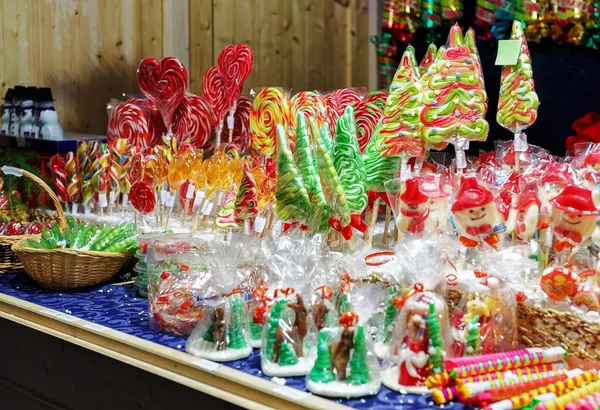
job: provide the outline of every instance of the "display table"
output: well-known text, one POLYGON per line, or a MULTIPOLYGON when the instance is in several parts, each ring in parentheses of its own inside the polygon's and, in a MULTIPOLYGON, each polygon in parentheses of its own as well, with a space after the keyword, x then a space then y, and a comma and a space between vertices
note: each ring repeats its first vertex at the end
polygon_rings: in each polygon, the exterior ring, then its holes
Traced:
MULTIPOLYGON (((431 407, 433 403, 430 396, 403 395, 383 387, 379 394, 369 398, 350 400, 328 400, 305 392, 305 377, 288 378, 285 387, 274 383, 260 371, 260 356, 256 349, 249 359, 231 362, 221 365, 185 354, 185 338, 153 332, 148 325, 147 300, 136 297, 133 284, 107 285, 76 291, 60 292, 41 289, 24 274, 16 275, 0 275, 0 317, 47 334, 133 366, 238 406, 249 408, 295 408, 332 409, 349 407, 365 409, 398 409, 409 410, 431 407)), ((461 404, 452 404, 445 407, 461 410, 461 404)))

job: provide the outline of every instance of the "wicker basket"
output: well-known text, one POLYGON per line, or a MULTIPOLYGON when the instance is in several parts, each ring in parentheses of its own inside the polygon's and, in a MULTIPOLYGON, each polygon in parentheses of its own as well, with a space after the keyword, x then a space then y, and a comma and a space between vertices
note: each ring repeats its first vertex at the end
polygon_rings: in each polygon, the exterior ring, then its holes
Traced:
MULTIPOLYGON (((523 303, 517 303, 517 314, 519 329, 519 343, 526 347, 547 347, 562 346, 572 355, 582 359, 595 361, 600 360, 600 323, 591 323, 573 313, 557 311, 553 309, 546 309, 527 305, 523 303)), ((448 306, 451 313, 460 301, 462 294, 459 290, 449 290, 447 296, 448 306)))
MULTIPOLYGON (((119 253, 87 251, 68 249, 58 249, 50 250, 29 248, 25 239, 21 239, 13 245, 12 249, 18 256, 27 274, 43 287, 59 290, 70 289, 95 285, 106 281, 116 274, 129 257, 129 255, 119 253)), ((62 229, 66 228, 67 224, 60 202, 51 188, 40 179, 27 171, 23 171, 23 176, 28 177, 38 184, 43 191, 48 195, 57 210, 58 224, 62 229)))

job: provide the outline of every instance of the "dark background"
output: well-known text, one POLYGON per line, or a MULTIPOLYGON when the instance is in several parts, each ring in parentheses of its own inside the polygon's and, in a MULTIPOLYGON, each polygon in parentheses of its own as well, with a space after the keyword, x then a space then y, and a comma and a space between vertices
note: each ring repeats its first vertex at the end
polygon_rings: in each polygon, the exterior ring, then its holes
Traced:
MULTIPOLYGON (((573 122, 588 112, 593 111, 600 113, 600 52, 595 54, 582 47, 548 41, 541 44, 528 43, 531 54, 536 91, 540 100, 539 114, 536 122, 529 128, 525 130, 529 143, 537 145, 549 150, 553 155, 565 155, 565 138, 576 133, 570 128, 573 122)), ((487 120, 491 126, 487 142, 471 144, 469 152, 474 155, 480 149, 493 150, 493 141, 499 139, 509 140, 513 138, 512 134, 497 124, 495 117, 497 108, 501 67, 494 65, 497 52, 497 40, 478 41, 478 48, 482 63, 487 93, 489 98, 487 120)), ((465 0, 465 15, 460 24, 465 31, 470 25, 478 31, 474 24, 475 8, 476 4, 474 0, 465 0)), ((416 46, 417 61, 420 61, 426 50, 426 44, 423 33, 417 33, 416 46)), ((444 44, 448 28, 446 27, 441 42, 435 43, 438 47, 444 44)), ((399 44, 398 51, 401 55, 405 47, 399 44)))

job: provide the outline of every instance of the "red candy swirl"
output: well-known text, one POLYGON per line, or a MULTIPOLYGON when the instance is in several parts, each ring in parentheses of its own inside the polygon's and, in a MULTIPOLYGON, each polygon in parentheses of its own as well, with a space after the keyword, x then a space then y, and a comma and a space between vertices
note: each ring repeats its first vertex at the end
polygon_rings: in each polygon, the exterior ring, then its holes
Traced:
MULTIPOLYGON (((238 148, 241 153, 247 151, 250 147, 251 142, 250 123, 250 112, 252 105, 252 103, 248 97, 241 96, 238 101, 234 119, 234 127, 232 141, 238 148)), ((222 131, 221 140, 224 141, 228 141, 229 135, 229 129, 226 123, 222 131)))
POLYGON ((107 137, 108 142, 111 143, 116 139, 123 138, 127 140, 127 145, 142 148, 148 145, 149 141, 149 134, 147 118, 142 109, 136 105, 129 102, 125 102, 118 105, 114 108, 110 115, 108 124, 107 137))
POLYGON ((156 204, 156 195, 154 189, 145 181, 137 181, 132 185, 130 193, 130 201, 135 210, 143 214, 148 214, 152 212, 155 208, 156 204))
POLYGON ((179 146, 185 142, 190 142, 192 146, 198 148, 203 146, 208 140, 211 134, 211 126, 213 122, 211 108, 204 98, 194 95, 188 94, 176 109, 173 118, 173 131, 177 139, 179 146))
POLYGON ((187 204, 188 214, 193 214, 193 208, 195 200, 196 193, 194 189, 193 197, 187 200, 187 193, 190 182, 186 181, 180 186, 179 193, 179 202, 181 209, 185 209, 187 204))
POLYGON ((134 104, 141 108, 145 115, 148 123, 148 133, 149 141, 148 146, 152 147, 163 143, 163 135, 167 133, 167 129, 163 119, 155 104, 151 100, 144 98, 130 98, 127 102, 134 104))
POLYGON ((154 102, 161 113, 167 125, 171 124, 173 114, 176 108, 184 97, 188 81, 187 71, 178 59, 171 57, 166 57, 159 61, 152 58, 144 59, 139 66, 137 74, 138 84, 143 93, 154 102))
POLYGON ((364 151, 370 139, 377 124, 383 115, 383 111, 375 104, 364 101, 360 101, 354 105, 354 109, 357 137, 358 142, 361 153, 364 151))
POLYGON ((235 46, 227 46, 219 53, 218 60, 218 68, 224 82, 228 98, 228 108, 233 106, 238 99, 242 89, 243 85, 251 70, 253 65, 253 54, 251 48, 244 44, 239 44, 235 46))
POLYGON ((213 126, 218 126, 223 120, 226 111, 228 107, 227 90, 226 92, 225 84, 217 66, 213 66, 204 74, 202 85, 202 93, 212 109, 213 115, 213 126))

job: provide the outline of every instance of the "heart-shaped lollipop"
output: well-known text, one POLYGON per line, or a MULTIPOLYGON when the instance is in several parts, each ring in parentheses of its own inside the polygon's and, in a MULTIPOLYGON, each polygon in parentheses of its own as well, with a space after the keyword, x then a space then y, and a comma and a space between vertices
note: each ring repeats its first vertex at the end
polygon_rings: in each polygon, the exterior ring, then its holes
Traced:
POLYGON ((250 47, 244 44, 239 44, 235 46, 227 46, 219 53, 218 60, 218 68, 224 82, 227 93, 228 104, 228 108, 236 104, 242 89, 244 82, 248 76, 252 68, 253 62, 253 54, 250 47))
POLYGON ((202 93, 212 108, 213 116, 213 125, 218 126, 222 121, 228 106, 228 101, 226 95, 227 93, 223 79, 217 66, 213 66, 204 74, 202 85, 202 93))
MULTIPOLYGON (((251 141, 250 132, 250 112, 252 105, 250 99, 244 96, 241 96, 238 101, 234 119, 234 129, 232 135, 232 142, 238 147, 239 151, 243 153, 249 149, 251 141)), ((226 141, 229 135, 229 129, 226 123, 222 132, 222 140, 226 141)))
POLYGON ((147 119, 143 110, 135 104, 129 102, 125 102, 118 105, 114 108, 109 117, 107 135, 107 139, 109 143, 119 138, 123 138, 127 140, 128 146, 143 148, 149 144, 149 129, 147 119))
POLYGON ((137 98, 135 97, 128 100, 128 102, 136 105, 144 112, 148 126, 148 146, 152 147, 163 143, 163 135, 167 133, 167 129, 162 116, 154 103, 150 100, 146 98, 137 98))
POLYGON ((139 87, 148 98, 156 105, 160 112, 168 129, 171 129, 172 117, 175 110, 184 97, 188 81, 187 71, 178 59, 173 57, 166 57, 159 61, 152 58, 144 59, 141 63, 138 69, 137 75, 139 87))

